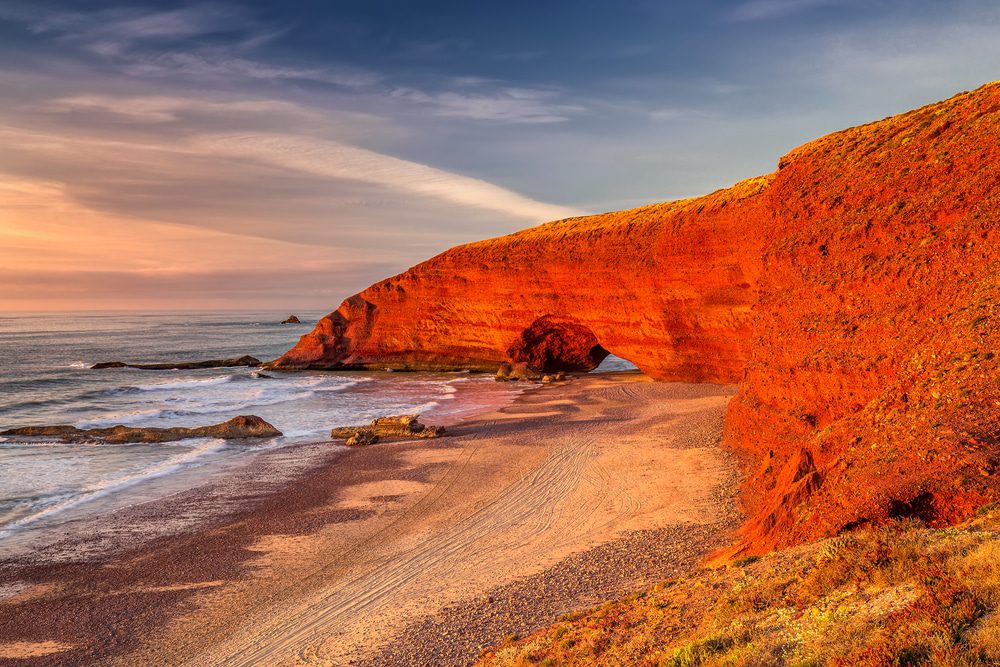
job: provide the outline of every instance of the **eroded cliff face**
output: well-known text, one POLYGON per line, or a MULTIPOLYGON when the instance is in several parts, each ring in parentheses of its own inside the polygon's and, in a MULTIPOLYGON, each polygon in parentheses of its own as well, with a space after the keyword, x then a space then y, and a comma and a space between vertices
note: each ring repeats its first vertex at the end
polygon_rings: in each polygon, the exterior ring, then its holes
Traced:
POLYGON ((759 291, 745 375, 727 416, 727 442, 760 456, 760 467, 749 477, 747 499, 754 516, 744 530, 749 543, 756 551, 833 533, 846 526, 911 515, 935 525, 955 521, 997 496, 1000 453, 1000 310, 1000 84, 995 83, 939 104, 819 139, 786 155, 767 197, 773 217, 761 261, 759 291))
POLYGON ((1000 289, 998 237, 1000 188, 1000 83, 897 117, 830 135, 801 147, 780 160, 779 171, 700 198, 551 223, 505 237, 457 247, 346 300, 275 364, 290 368, 469 368, 494 371, 501 362, 525 362, 541 370, 580 370, 595 366, 609 352, 630 360, 655 379, 740 383, 726 421, 726 443, 755 455, 758 464, 748 477, 744 497, 750 516, 740 550, 757 552, 830 533, 849 525, 914 514, 934 524, 956 520, 997 495, 1000 433, 1000 289))
POLYGON ((703 198, 651 206, 623 212, 553 222, 512 235, 457 247, 349 298, 276 363, 288 368, 468 368, 495 371, 501 362, 530 362, 542 370, 586 370, 597 365, 609 352, 635 362, 644 372, 659 379, 736 382, 748 358, 751 315, 762 238, 746 234, 746 211, 765 214, 757 202, 771 179, 765 176, 703 198))

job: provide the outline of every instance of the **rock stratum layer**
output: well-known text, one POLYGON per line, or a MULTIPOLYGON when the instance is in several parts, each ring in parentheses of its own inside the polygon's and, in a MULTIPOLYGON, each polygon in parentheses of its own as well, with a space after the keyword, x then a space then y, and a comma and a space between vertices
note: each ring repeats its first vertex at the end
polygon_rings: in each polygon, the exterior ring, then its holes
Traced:
POLYGON ((998 496, 1000 425, 1000 249, 1000 83, 911 112, 823 137, 784 155, 776 172, 703 197, 551 223, 504 237, 457 247, 349 298, 273 365, 285 368, 497 369, 499 363, 526 363, 540 371, 589 370, 610 352, 627 359, 655 379, 739 384, 726 418, 726 442, 756 459, 743 493, 748 515, 740 551, 760 552, 892 517, 917 516, 933 524, 955 521, 998 496))

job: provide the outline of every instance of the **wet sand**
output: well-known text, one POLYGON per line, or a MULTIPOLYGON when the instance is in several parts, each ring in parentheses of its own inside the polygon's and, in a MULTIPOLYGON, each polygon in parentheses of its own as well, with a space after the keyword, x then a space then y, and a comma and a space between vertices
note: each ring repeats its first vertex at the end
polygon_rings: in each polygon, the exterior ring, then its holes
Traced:
POLYGON ((733 391, 730 387, 654 383, 637 374, 592 375, 526 392, 511 406, 452 426, 453 437, 428 441, 385 443, 352 451, 322 443, 263 457, 252 472, 226 481, 241 492, 222 494, 212 487, 182 494, 119 519, 121 544, 108 549, 115 536, 95 535, 105 548, 90 548, 84 539, 32 558, 0 562, 0 585, 9 591, 0 601, 0 664, 61 665, 283 665, 467 665, 482 647, 549 622, 557 616, 677 574, 726 541, 735 523, 735 464, 719 446, 724 410, 733 391), (167 524, 185 513, 199 515, 197 523, 145 540, 136 539, 133 526, 167 524))

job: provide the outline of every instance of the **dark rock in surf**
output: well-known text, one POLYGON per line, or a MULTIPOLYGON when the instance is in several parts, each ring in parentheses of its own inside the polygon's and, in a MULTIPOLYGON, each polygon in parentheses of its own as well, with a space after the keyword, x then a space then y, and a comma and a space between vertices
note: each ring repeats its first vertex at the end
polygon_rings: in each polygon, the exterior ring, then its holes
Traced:
POLYGON ((222 439, 267 438, 280 436, 283 434, 260 417, 249 415, 236 417, 224 423, 201 427, 189 428, 176 427, 168 428, 157 428, 129 427, 118 425, 106 428, 81 429, 68 425, 58 425, 17 428, 0 432, 0 435, 25 437, 56 438, 64 442, 100 442, 112 444, 135 443, 161 443, 193 438, 218 438, 222 439))
POLYGON ((163 363, 145 364, 132 364, 120 361, 102 362, 93 365, 90 369, 97 370, 116 368, 129 368, 147 370, 184 370, 231 367, 256 367, 262 364, 261 360, 248 355, 242 357, 194 362, 163 363))

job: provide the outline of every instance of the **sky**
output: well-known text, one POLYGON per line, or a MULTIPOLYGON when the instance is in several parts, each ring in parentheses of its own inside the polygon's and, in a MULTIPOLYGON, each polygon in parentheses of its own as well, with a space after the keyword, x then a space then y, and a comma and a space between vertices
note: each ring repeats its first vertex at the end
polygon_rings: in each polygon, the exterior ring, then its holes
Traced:
POLYGON ((1000 4, 992 0, 670 0, 450 2, 409 0, 316 0, 241 2, 0 0, 0 311, 73 310, 333 310, 343 298, 454 245, 516 231, 548 220, 703 194, 775 168, 782 153, 825 133, 908 110, 1000 78, 1000 4))

